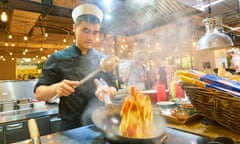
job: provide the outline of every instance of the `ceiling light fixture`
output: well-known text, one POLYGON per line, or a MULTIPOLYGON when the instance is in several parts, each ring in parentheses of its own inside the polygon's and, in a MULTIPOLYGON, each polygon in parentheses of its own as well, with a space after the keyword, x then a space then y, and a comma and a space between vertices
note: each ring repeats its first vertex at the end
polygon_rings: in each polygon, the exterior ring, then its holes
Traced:
POLYGON ((204 19, 204 20, 206 31, 206 32, 200 39, 197 44, 197 49, 199 50, 212 49, 216 49, 232 47, 233 45, 232 39, 227 35, 218 31, 218 29, 216 27, 216 19, 212 18, 208 18, 204 19))
MULTIPOLYGON (((201 3, 201 4, 193 6, 195 8, 202 11, 205 11, 205 8, 209 7, 210 5, 209 3, 204 5, 204 4, 201 3)), ((213 2, 212 3, 211 1, 211 6, 215 5, 224 1, 225 0, 217 0, 213 2)))
MULTIPOLYGON (((219 23, 216 18, 211 18, 208 17, 202 21, 205 23, 205 28, 206 32, 199 40, 197 44, 197 50, 201 50, 214 49, 228 48, 233 46, 233 42, 231 38, 226 34, 222 32, 220 32, 216 26, 217 26, 217 22, 219 23)), ((211 13, 211 9, 210 0, 209 3, 209 16, 211 13)))

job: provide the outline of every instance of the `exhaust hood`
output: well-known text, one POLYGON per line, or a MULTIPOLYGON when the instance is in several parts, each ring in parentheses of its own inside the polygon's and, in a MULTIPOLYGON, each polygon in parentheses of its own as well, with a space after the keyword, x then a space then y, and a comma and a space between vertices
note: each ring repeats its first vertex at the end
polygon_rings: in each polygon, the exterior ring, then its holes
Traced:
POLYGON ((233 43, 232 39, 228 35, 224 33, 219 31, 220 30, 216 28, 216 23, 217 19, 213 18, 207 18, 202 21, 206 24, 205 25, 206 33, 200 38, 197 44, 197 50, 205 50, 226 48, 233 47, 234 44, 233 43))

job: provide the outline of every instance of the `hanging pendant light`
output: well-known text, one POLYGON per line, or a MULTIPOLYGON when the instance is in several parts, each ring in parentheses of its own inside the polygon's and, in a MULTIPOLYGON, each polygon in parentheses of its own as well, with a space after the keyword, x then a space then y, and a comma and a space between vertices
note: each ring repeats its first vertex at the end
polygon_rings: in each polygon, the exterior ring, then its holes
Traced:
POLYGON ((6 12, 4 11, 2 11, 1 16, 1 21, 3 22, 7 22, 8 21, 8 17, 6 12))
POLYGON ((206 33, 201 37, 197 44, 197 50, 215 49, 226 48, 232 47, 233 46, 233 42, 231 38, 226 34, 219 31, 216 27, 216 21, 218 21, 214 18, 207 18, 202 21, 206 24, 205 25, 206 33))
POLYGON ((211 5, 210 0, 208 1, 209 5, 209 16, 205 19, 203 21, 205 24, 205 28, 206 32, 199 40, 197 44, 197 50, 201 50, 214 49, 228 48, 233 46, 233 42, 231 38, 226 34, 222 32, 219 31, 217 27, 217 23, 219 23, 216 18, 210 18, 211 12, 211 5))

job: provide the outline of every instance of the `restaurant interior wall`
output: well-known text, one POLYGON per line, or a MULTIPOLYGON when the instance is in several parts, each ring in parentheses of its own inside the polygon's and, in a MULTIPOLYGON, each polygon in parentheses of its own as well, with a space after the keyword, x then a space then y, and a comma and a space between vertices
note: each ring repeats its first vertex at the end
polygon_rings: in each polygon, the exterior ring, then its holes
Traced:
POLYGON ((227 50, 225 49, 219 49, 221 50, 216 50, 214 51, 215 61, 216 68, 222 67, 227 68, 227 59, 226 58, 227 54, 227 50))
POLYGON ((194 54, 195 61, 195 65, 194 69, 196 69, 200 71, 209 73, 211 71, 212 73, 212 69, 216 67, 215 64, 215 60, 214 51, 212 50, 207 50, 205 51, 196 51, 194 54), (211 68, 207 68, 206 70, 203 66, 203 63, 205 63, 208 62, 210 63, 211 68))
POLYGON ((4 61, 0 60, 0 71, 1 69, 0 76, 0 80, 15 80, 16 78, 16 60, 10 60, 4 61))

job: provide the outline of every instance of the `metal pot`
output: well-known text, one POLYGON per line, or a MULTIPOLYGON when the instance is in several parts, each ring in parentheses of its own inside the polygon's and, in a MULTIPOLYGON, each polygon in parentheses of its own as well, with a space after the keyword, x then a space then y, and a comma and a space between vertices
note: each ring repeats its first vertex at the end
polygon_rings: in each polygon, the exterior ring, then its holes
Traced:
POLYGON ((101 107, 97 109, 93 112, 92 118, 93 122, 102 132, 106 140, 112 143, 117 144, 128 144, 132 143, 143 144, 159 144, 163 137, 165 137, 166 122, 164 120, 160 115, 154 114, 153 115, 153 131, 154 135, 152 137, 146 138, 134 138, 124 137, 119 134, 119 127, 121 120, 120 112, 121 110, 121 105, 115 105, 111 107, 101 107))

